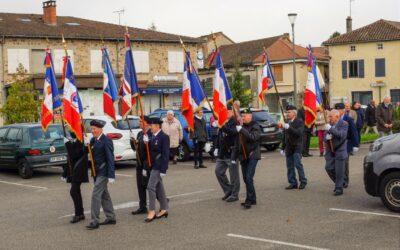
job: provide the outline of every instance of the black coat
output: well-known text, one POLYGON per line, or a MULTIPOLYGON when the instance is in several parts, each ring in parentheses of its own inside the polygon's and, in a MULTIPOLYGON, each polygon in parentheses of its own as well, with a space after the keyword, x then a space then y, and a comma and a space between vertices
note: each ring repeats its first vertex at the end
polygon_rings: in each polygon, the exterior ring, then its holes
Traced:
POLYGON ((242 162, 245 159, 243 149, 241 143, 243 143, 247 157, 248 160, 260 160, 261 158, 260 144, 261 130, 260 126, 255 122, 253 121, 248 124, 243 124, 243 128, 240 130, 239 135, 239 140, 240 142, 238 146, 239 148, 239 158, 242 162))
POLYGON ((206 122, 204 118, 200 119, 195 116, 194 117, 194 131, 191 132, 189 137, 197 142, 206 142, 208 138, 206 126, 206 122))
POLYGON ((221 159, 227 159, 231 158, 232 152, 235 148, 235 144, 237 140, 237 137, 238 133, 236 129, 236 123, 234 118, 232 116, 225 124, 222 128, 218 130, 218 138, 217 140, 216 147, 218 150, 218 158, 221 159))
POLYGON ((371 105, 372 104, 368 104, 365 114, 366 121, 368 126, 373 127, 371 126, 376 126, 377 122, 375 115, 376 107, 371 105))
POLYGON ((169 136, 165 134, 162 130, 160 130, 157 135, 152 135, 149 142, 151 161, 152 166, 151 167, 152 170, 159 170, 161 174, 162 173, 166 173, 168 169, 169 158, 170 154, 170 149, 169 147, 170 143, 169 136))
MULTIPOLYGON (((305 111, 303 107, 301 107, 298 111, 297 118, 301 120, 302 120, 302 121, 304 125, 305 117, 305 111)), ((303 131, 305 133, 311 134, 313 129, 314 124, 312 124, 309 129, 307 126, 304 126, 303 131)))
POLYGON ((300 118, 296 118, 293 120, 294 121, 289 123, 289 128, 284 130, 282 144, 282 150, 285 150, 286 156, 293 155, 291 154, 298 153, 302 154, 303 143, 302 139, 302 135, 304 130, 304 125, 303 120, 299 119, 300 118))
MULTIPOLYGON (((137 135, 137 140, 133 141, 132 139, 130 140, 131 146, 132 149, 136 151, 136 154, 137 168, 143 169, 147 169, 148 165, 148 160, 147 153, 146 144, 143 140, 143 131, 140 131, 137 135)), ((152 134, 151 133, 150 129, 148 129, 147 132, 148 138, 150 139, 152 134)))
POLYGON ((62 176, 67 179, 68 184, 72 182, 76 183, 89 182, 88 175, 88 158, 87 151, 82 143, 77 140, 73 141, 69 141, 65 143, 69 158, 68 165, 63 168, 63 172, 62 176))

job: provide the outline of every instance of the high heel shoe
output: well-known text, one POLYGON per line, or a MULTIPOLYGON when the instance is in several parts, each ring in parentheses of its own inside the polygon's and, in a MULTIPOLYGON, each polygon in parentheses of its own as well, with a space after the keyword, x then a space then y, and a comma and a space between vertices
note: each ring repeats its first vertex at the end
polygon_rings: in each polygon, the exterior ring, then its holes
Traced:
POLYGON ((168 212, 165 212, 165 213, 159 216, 156 216, 157 220, 158 219, 164 218, 162 217, 168 218, 168 212))
POLYGON ((156 219, 157 219, 157 215, 155 213, 154 216, 151 218, 146 218, 145 221, 147 223, 149 223, 156 219))

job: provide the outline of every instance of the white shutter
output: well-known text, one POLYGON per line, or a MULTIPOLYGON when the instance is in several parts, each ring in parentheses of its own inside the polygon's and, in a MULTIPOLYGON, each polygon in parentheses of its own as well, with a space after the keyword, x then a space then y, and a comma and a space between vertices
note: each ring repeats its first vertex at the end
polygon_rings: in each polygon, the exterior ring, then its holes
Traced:
POLYGON ((147 51, 140 51, 134 50, 133 53, 134 60, 135 66, 137 73, 149 73, 149 52, 147 51))
POLYGON ((103 72, 102 65, 102 51, 99 49, 95 50, 91 50, 91 73, 101 73, 103 72))
POLYGON ((29 74, 30 70, 29 59, 29 50, 27 49, 7 49, 8 60, 8 73, 11 74, 16 73, 16 69, 18 68, 19 64, 22 64, 29 74))
POLYGON ((184 61, 184 55, 182 51, 168 51, 168 62, 169 72, 172 73, 183 73, 184 61))
MULTIPOLYGON (((62 74, 63 62, 63 57, 65 57, 65 50, 63 49, 54 49, 53 52, 53 56, 54 70, 56 74, 62 74)), ((73 70, 74 68, 74 57, 73 50, 67 50, 72 66, 73 70)))

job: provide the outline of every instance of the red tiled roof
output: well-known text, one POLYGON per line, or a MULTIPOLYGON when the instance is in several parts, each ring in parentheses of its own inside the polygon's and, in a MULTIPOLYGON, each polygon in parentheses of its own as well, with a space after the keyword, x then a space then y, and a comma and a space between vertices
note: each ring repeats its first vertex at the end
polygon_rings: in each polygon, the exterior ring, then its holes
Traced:
POLYGON ((396 40, 400 40, 400 22, 385 20, 381 19, 368 25, 352 31, 341 35, 337 37, 329 39, 322 44, 327 45, 331 45, 342 44, 357 43, 368 42, 381 41, 396 40))

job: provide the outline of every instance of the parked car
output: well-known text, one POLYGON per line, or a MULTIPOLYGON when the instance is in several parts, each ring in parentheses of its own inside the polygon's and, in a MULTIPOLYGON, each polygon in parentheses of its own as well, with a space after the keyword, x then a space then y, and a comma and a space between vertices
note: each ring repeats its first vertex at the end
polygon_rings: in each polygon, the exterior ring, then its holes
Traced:
POLYGON ((90 116, 84 118, 84 124, 86 129, 88 133, 88 141, 92 138, 90 131, 90 123, 93 119, 104 121, 105 125, 103 129, 104 134, 113 141, 114 147, 114 153, 115 161, 123 161, 132 160, 136 159, 136 152, 131 148, 130 143, 130 136, 129 125, 135 137, 136 137, 140 130, 140 118, 136 116, 128 116, 129 127, 127 121, 120 116, 117 116, 116 123, 113 122, 112 119, 107 116, 90 116))
POLYGON ((277 121, 265 110, 252 108, 253 121, 257 122, 260 125, 261 129, 261 136, 260 145, 265 147, 267 150, 272 151, 276 150, 279 146, 281 142, 283 133, 277 121))
POLYGON ((380 197, 383 203, 389 210, 400 213, 400 138, 400 134, 395 134, 393 135, 387 136, 376 140, 370 147, 369 153, 364 158, 364 183, 366 192, 371 196, 380 197))
MULTIPOLYGON (((194 150, 194 145, 192 141, 189 137, 189 133, 188 124, 186 119, 182 114, 181 110, 174 110, 174 115, 180 122, 183 129, 183 140, 179 148, 178 160, 182 161, 186 161, 190 159, 191 154, 194 150)), ((210 124, 209 122, 212 115, 212 112, 206 109, 203 109, 203 116, 206 121, 206 125, 208 133, 208 137, 210 141, 210 124)), ((167 111, 170 109, 158 109, 153 112, 154 113, 149 114, 150 117, 158 117, 162 119, 162 118, 166 117, 167 111)))
POLYGON ((43 131, 40 123, 27 123, 25 124, 16 124, 0 127, 0 166, 3 168, 17 168, 20 176, 25 179, 31 178, 33 174, 34 169, 41 168, 45 168, 55 166, 65 166, 67 163, 67 152, 63 140, 64 136, 61 124, 50 125, 45 133, 43 131))

